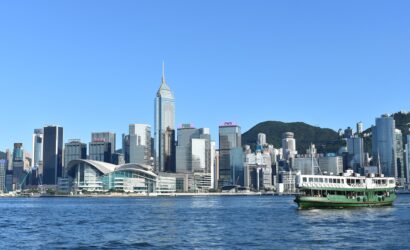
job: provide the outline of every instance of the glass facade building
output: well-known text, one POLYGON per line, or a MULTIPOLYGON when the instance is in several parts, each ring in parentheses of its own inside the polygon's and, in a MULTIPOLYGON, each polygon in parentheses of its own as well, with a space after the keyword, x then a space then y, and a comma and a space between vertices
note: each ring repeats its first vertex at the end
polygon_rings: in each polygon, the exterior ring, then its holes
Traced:
POLYGON ((151 126, 144 124, 129 124, 129 163, 137 163, 149 165, 151 156, 151 126))
POLYGON ((162 81, 159 89, 156 96, 155 101, 155 129, 154 133, 155 139, 155 166, 157 172, 172 172, 172 170, 175 170, 175 162, 171 162, 175 158, 175 101, 174 96, 170 89, 165 80, 164 71, 163 69, 162 81), (174 138, 170 138, 172 135, 174 138))
POLYGON ((376 125, 372 129, 372 155, 376 165, 380 162, 381 172, 387 176, 394 177, 398 177, 397 165, 396 158, 396 151, 397 151, 395 143, 395 120, 391 117, 387 115, 383 115, 382 117, 376 119, 376 125))
POLYGON ((44 128, 43 154, 43 172, 42 183, 46 185, 57 185, 58 178, 62 177, 63 155, 63 128, 58 126, 48 126, 44 128))
POLYGON ((147 165, 130 163, 117 166, 112 164, 98 161, 88 160, 73 160, 68 165, 68 169, 67 174, 69 178, 70 186, 73 192, 81 192, 85 191, 90 192, 120 192, 146 194, 153 193, 176 192, 176 177, 159 176, 153 172, 152 167, 147 165))
POLYGON ((243 154, 239 153, 241 151, 242 153, 241 140, 241 131, 240 127, 232 123, 227 122, 220 126, 219 129, 219 187, 231 185, 237 182, 237 177, 241 170, 243 173, 243 154), (239 165, 239 158, 241 158, 242 166, 239 165))

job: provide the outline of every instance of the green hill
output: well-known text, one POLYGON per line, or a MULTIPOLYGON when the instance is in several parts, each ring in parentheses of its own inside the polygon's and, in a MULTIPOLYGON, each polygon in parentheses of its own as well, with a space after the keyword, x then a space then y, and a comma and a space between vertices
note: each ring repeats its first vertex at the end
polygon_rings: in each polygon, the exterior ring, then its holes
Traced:
POLYGON ((277 149, 281 147, 282 134, 285 132, 293 132, 295 136, 297 149, 298 153, 305 154, 311 143, 315 144, 319 153, 324 153, 337 152, 344 143, 339 137, 338 133, 332 129, 316 127, 302 122, 297 122, 287 123, 276 121, 266 121, 256 125, 248 131, 242 134, 242 145, 249 144, 253 150, 256 145, 257 137, 258 133, 266 133, 267 143, 274 145, 277 149))

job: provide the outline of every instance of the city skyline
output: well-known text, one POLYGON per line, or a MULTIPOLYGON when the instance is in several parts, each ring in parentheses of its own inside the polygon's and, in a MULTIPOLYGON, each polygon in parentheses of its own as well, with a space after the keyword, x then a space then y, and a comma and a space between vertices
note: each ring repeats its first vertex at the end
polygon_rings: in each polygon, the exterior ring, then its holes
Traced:
POLYGON ((74 4, 62 1, 58 3, 39 2, 21 7, 14 3, 0 3, 0 20, 6 24, 0 45, 0 82, 2 87, 3 121, 0 125, 0 151, 10 150, 15 142, 22 142, 24 149, 32 154, 31 137, 34 129, 54 124, 64 127, 65 142, 76 137, 88 144, 91 132, 108 131, 117 133, 117 145, 120 145, 120 134, 127 132, 129 124, 144 123, 154 128, 152 101, 160 84, 162 59, 166 62, 167 80, 176 97, 176 124, 193 123, 197 128, 210 127, 212 138, 217 139, 218 126, 227 121, 234 121, 241 126, 243 133, 261 121, 274 120, 289 122, 298 121, 335 130, 363 121, 365 129, 374 124, 374 117, 408 108, 403 104, 406 97, 406 84, 410 77, 406 71, 410 52, 406 45, 409 41, 407 30, 410 19, 405 11, 409 3, 402 1, 388 4, 365 1, 357 4, 353 9, 344 4, 316 3, 302 3, 294 8, 288 4, 264 2, 253 4, 239 1, 235 4, 211 2, 206 4, 177 2, 160 4, 124 2, 120 5, 112 4, 101 6, 91 2, 74 4), (156 22, 158 14, 170 22, 156 22), (389 94, 382 86, 387 85, 391 90, 389 94), (93 34, 87 37, 89 29, 93 34))

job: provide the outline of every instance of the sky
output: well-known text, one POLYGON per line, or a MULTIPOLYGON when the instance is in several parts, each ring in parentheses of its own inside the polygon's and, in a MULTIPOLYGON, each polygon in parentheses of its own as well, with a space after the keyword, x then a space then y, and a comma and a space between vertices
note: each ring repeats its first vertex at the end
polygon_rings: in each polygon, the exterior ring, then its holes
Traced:
POLYGON ((23 142, 25 149, 30 152, 33 129, 52 124, 64 126, 64 142, 76 138, 88 143, 92 132, 109 131, 117 133, 117 148, 122 133, 127 133, 129 123, 142 123, 154 125, 154 99, 161 82, 162 61, 165 61, 166 80, 174 93, 176 101, 176 125, 192 123, 195 127, 210 127, 213 139, 217 140, 218 126, 227 120, 240 124, 243 133, 259 122, 270 120, 289 122, 301 121, 318 126, 336 129, 354 126, 359 120, 368 128, 380 114, 409 109, 410 77, 410 1, 303 1, 242 1, 238 0, 176 1, 116 1, 98 0, 22 1, 6 0, 0 3, 0 151, 11 148, 14 142, 23 142))

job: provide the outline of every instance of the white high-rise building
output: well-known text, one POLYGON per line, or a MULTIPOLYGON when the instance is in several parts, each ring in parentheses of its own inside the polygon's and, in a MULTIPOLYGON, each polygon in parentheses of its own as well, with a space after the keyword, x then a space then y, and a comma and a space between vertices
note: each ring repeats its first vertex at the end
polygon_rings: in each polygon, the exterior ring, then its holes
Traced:
POLYGON ((262 133, 258 133, 258 140, 257 144, 263 146, 267 144, 266 141, 266 134, 262 133))
POLYGON ((129 158, 130 163, 137 163, 149 165, 151 156, 151 127, 146 124, 129 124, 129 141, 130 145, 129 154, 129 158))
POLYGON ((32 167, 38 168, 39 167, 42 165, 43 157, 43 138, 44 134, 43 129, 35 129, 32 138, 32 151, 33 153, 32 158, 32 167))
POLYGON ((296 141, 294 138, 294 133, 290 132, 283 133, 282 146, 284 158, 285 160, 289 160, 289 158, 294 158, 297 153, 296 148, 296 141))
POLYGON ((192 171, 195 172, 205 172, 206 164, 206 145, 207 141, 206 139, 202 139, 192 138, 191 141, 192 167, 192 171))
POLYGON ((362 122, 358 122, 356 125, 357 129, 357 134, 361 134, 363 131, 363 123, 362 122))
POLYGON ((155 167, 157 171, 165 171, 170 172, 175 168, 173 160, 175 156, 174 148, 175 138, 166 138, 170 136, 175 136, 175 101, 174 96, 170 88, 167 84, 165 80, 164 65, 163 66, 162 79, 161 84, 156 96, 155 101, 155 130, 154 134, 155 138, 155 167))

